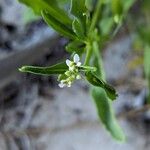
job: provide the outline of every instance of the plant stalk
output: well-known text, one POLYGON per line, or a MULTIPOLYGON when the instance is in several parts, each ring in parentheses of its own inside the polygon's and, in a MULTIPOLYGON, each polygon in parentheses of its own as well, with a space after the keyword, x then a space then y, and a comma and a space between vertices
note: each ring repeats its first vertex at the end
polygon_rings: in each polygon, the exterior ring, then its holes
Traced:
POLYGON ((96 9, 93 16, 91 26, 90 27, 90 31, 92 31, 95 27, 97 23, 99 16, 101 8, 102 2, 102 0, 98 0, 97 4, 96 5, 96 9))
POLYGON ((84 65, 89 65, 90 58, 92 54, 92 48, 90 43, 87 43, 86 49, 87 49, 86 57, 85 60, 84 65))

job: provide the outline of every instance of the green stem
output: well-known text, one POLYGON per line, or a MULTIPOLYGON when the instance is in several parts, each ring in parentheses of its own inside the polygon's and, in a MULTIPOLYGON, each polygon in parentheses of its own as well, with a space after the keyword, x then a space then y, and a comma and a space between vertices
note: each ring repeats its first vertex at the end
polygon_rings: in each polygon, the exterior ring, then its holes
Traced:
POLYGON ((97 60, 96 63, 97 61, 96 66, 97 70, 97 74, 101 76, 101 78, 105 80, 105 74, 102 61, 102 57, 100 52, 100 48, 97 41, 94 41, 92 47, 93 47, 93 51, 95 55, 95 59, 97 60))
MULTIPOLYGON (((90 28, 89 33, 93 31, 97 23, 99 17, 100 11, 101 6, 102 2, 103 1, 99 0, 98 1, 96 5, 96 9, 93 16, 92 21, 90 28)), ((86 47, 87 49, 87 51, 84 65, 88 65, 90 60, 90 58, 92 54, 92 43, 90 42, 88 42, 86 47)))
POLYGON ((90 31, 92 31, 95 27, 97 23, 99 16, 101 8, 102 2, 102 0, 98 0, 97 4, 96 5, 96 9, 93 16, 91 26, 90 27, 90 31))
POLYGON ((92 48, 90 43, 87 43, 86 49, 87 49, 86 57, 85 60, 84 65, 89 65, 90 58, 92 54, 92 48))
POLYGON ((98 69, 95 67, 85 66, 81 66, 78 68, 82 71, 96 71, 98 69))
POLYGON ((121 18, 119 22, 113 32, 112 35, 111 39, 113 39, 118 32, 122 25, 122 19, 124 18, 121 18))
POLYGON ((146 41, 143 41, 145 45, 144 52, 144 69, 146 80, 147 78, 148 90, 149 90, 146 98, 148 104, 150 104, 150 63, 149 59, 150 53, 150 47, 147 43, 146 41))

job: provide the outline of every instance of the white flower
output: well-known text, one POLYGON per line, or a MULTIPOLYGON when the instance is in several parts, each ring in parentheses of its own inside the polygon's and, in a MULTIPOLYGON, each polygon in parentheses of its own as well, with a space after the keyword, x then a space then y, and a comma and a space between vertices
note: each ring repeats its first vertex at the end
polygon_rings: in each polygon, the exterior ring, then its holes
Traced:
POLYGON ((80 61, 79 55, 77 54, 75 54, 73 58, 74 62, 77 63, 80 61))
POLYGON ((78 67, 82 65, 81 64, 80 59, 78 54, 75 54, 73 58, 74 62, 74 64, 75 62, 78 67))
POLYGON ((68 87, 71 87, 72 82, 70 81, 65 80, 61 80, 59 84, 57 85, 61 88, 68 87))
POLYGON ((77 80, 82 78, 80 77, 82 76, 80 76, 78 67, 82 65, 81 64, 80 59, 78 54, 75 54, 73 58, 73 61, 72 61, 68 59, 67 58, 66 63, 69 68, 70 69, 65 72, 66 73, 59 75, 64 78, 61 80, 60 81, 60 77, 58 77, 58 81, 59 81, 61 82, 57 85, 61 88, 66 87, 71 87, 71 85, 77 78, 77 80))
POLYGON ((81 65, 80 59, 78 54, 75 54, 73 58, 73 61, 70 61, 68 58, 66 61, 67 66, 69 67, 69 70, 74 71, 76 67, 82 66, 81 65))
POLYGON ((64 83, 61 82, 57 85, 61 88, 62 88, 66 86, 64 83))
POLYGON ((68 58, 66 61, 67 66, 70 67, 71 66, 72 60, 71 62, 68 58))

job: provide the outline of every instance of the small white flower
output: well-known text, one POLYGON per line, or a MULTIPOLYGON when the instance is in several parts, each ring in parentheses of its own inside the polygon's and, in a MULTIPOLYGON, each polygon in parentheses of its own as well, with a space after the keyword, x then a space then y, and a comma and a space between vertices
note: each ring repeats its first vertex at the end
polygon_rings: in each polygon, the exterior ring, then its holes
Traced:
POLYGON ((78 54, 75 54, 73 59, 76 64, 76 66, 79 66, 77 67, 81 66, 81 64, 80 59, 78 54))
POLYGON ((77 64, 80 60, 79 55, 77 54, 75 54, 73 58, 74 62, 77 64))
POLYGON ((80 67, 81 66, 81 62, 77 62, 77 66, 80 67))
POLYGON ((58 84, 59 87, 62 88, 66 86, 65 84, 61 82, 61 83, 58 84))
POLYGON ((73 71, 74 69, 74 67, 73 62, 68 59, 67 58, 66 63, 69 68, 69 70, 73 71))
POLYGON ((66 61, 67 66, 70 67, 72 62, 68 59, 66 61))
POLYGON ((68 59, 67 58, 66 63, 69 68, 69 70, 68 70, 63 74, 62 75, 66 74, 64 75, 66 75, 65 79, 61 80, 58 80, 61 82, 57 85, 61 88, 66 87, 71 87, 71 84, 77 79, 81 79, 81 76, 79 75, 79 71, 78 67, 81 66, 80 58, 78 54, 75 54, 73 58, 73 61, 72 61, 68 59))
POLYGON ((77 65, 77 67, 81 66, 81 64, 80 59, 78 54, 75 54, 73 58, 73 61, 71 61, 68 59, 67 58, 66 63, 69 68, 69 70, 73 71, 77 65))

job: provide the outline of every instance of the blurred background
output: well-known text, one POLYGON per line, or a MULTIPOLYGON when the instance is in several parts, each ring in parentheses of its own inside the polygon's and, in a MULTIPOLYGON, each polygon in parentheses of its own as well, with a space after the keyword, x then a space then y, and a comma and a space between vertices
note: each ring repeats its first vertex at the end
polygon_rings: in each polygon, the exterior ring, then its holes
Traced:
MULTIPOLYGON (((21 73, 17 69, 23 65, 31 65, 46 66, 54 64, 63 58, 65 59, 69 57, 64 48, 68 41, 65 38, 61 37, 43 22, 42 18, 35 16, 33 12, 28 8, 21 4, 16 0, 0 0, 0 150, 85 150, 97 150, 101 149, 106 150, 150 150, 150 107, 147 101, 148 83, 149 79, 145 78, 144 69, 144 54, 145 46, 150 40, 150 6, 148 0, 137 0, 133 5, 130 10, 126 20, 120 28, 117 34, 113 40, 109 41, 104 48, 102 53, 107 80, 111 84, 117 89, 119 96, 117 100, 113 103, 118 120, 126 135, 127 141, 122 144, 114 141, 99 122, 94 104, 88 92, 88 85, 82 81, 78 81, 70 88, 59 89, 56 77, 45 77, 21 73)), ((108 23, 104 22, 104 26, 108 23)))

